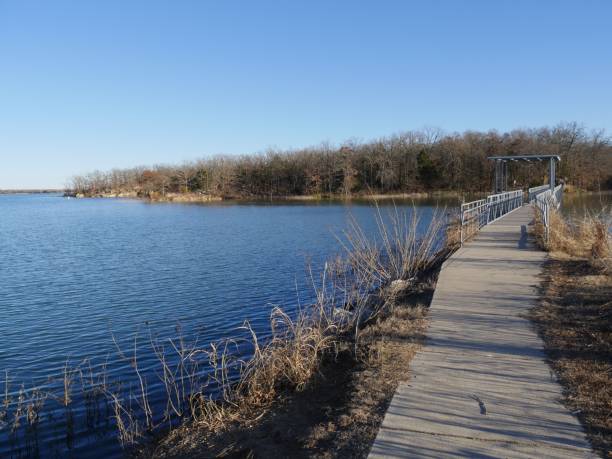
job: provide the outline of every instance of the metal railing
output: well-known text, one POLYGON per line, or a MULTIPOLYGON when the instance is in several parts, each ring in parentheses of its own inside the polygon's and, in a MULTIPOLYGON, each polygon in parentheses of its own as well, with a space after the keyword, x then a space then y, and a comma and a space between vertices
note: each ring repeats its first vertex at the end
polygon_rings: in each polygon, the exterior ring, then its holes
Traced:
POLYGON ((464 240, 470 237, 474 234, 481 228, 487 224, 488 216, 488 207, 486 199, 484 199, 462 204, 461 207, 461 245, 463 245, 464 240))
POLYGON ((550 189, 540 193, 534 198, 533 202, 537 212, 539 213, 541 221, 545 228, 545 236, 547 242, 549 237, 550 217, 550 210, 552 209, 556 210, 561 206, 563 195, 563 185, 559 185, 552 190, 550 189))
POLYGON ((538 195, 550 189, 550 185, 546 184, 541 186, 533 187, 528 189, 528 203, 532 203, 537 196, 538 195))
POLYGON ((484 199, 461 204, 461 244, 479 231, 483 227, 522 205, 523 203, 523 190, 517 190, 508 192, 491 195, 484 199))
POLYGON ((487 198, 487 202, 489 206, 489 214, 488 223, 491 223, 509 212, 523 205, 523 190, 516 190, 514 191, 506 192, 488 196, 487 198))

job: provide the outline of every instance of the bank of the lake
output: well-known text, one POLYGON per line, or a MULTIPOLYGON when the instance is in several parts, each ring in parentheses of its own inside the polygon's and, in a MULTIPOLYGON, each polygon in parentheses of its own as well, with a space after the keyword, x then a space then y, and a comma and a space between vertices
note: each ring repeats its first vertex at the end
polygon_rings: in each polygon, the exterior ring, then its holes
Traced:
POLYGON ((59 189, 0 189, 0 195, 28 194, 54 194, 63 193, 66 191, 59 189))
MULTIPOLYGON (((156 202, 195 203, 254 203, 261 202, 274 203, 295 202, 334 202, 339 203, 385 201, 406 201, 415 200, 419 202, 434 202, 439 201, 447 205, 457 206, 462 202, 478 199, 487 195, 487 193, 466 192, 443 190, 424 192, 388 193, 383 194, 377 193, 331 194, 271 196, 218 196, 199 193, 180 193, 170 192, 162 194, 157 192, 147 193, 132 191, 122 191, 99 193, 76 193, 69 191, 64 191, 64 197, 85 198, 109 198, 139 199, 145 201, 156 202)), ((596 191, 582 190, 568 185, 565 195, 568 211, 581 214, 586 210, 591 211, 604 208, 612 203, 612 190, 596 191)))
MULTIPOLYGON (((150 343, 168 343, 168 339, 183 337, 186 344, 196 342, 203 347, 230 337, 241 344, 231 348, 234 358, 245 359, 252 353, 248 331, 241 327, 246 320, 263 342, 271 336, 270 315, 277 304, 292 318, 305 306, 316 301, 316 290, 325 262, 344 252, 337 241, 353 217, 368 235, 376 235, 376 209, 371 202, 215 202, 204 205, 151 205, 148 201, 131 199, 66 199, 59 195, 0 195, 0 242, 3 324, 3 346, 0 352, 0 393, 7 393, 8 414, 0 413, 0 455, 24 454, 34 446, 43 458, 66 455, 87 458, 121 456, 112 406, 102 409, 100 390, 111 392, 123 381, 122 391, 136 391, 138 378, 134 376, 134 344, 138 345, 137 362, 150 390, 147 400, 158 414, 164 412, 165 389, 155 369, 159 361, 150 343), (19 401, 35 395, 32 410, 40 415, 36 430, 14 413, 24 413, 30 402, 20 405, 19 401), (102 374, 115 383, 110 387, 98 381, 102 374), (12 434, 16 419, 20 428, 12 434)), ((436 204, 452 206, 454 201, 414 201, 421 218, 416 230, 421 235, 433 217, 436 204)), ((381 214, 398 211, 413 213, 411 200, 380 203, 381 214)))
MULTIPOLYGON (((0 230, 4 237, 0 240, 1 272, 5 294, 0 299, 5 318, 3 330, 4 346, 0 353, 0 371, 9 375, 0 382, 0 392, 7 392, 12 411, 17 407, 22 383, 27 390, 35 388, 55 396, 37 401, 47 411, 43 419, 56 421, 33 430, 43 458, 66 454, 92 458, 121 456, 112 406, 104 413, 100 412, 98 384, 93 376, 105 364, 105 373, 113 381, 132 381, 123 390, 134 390, 133 345, 138 344, 137 363, 151 391, 147 400, 158 414, 164 405, 165 389, 154 369, 159 360, 150 346, 182 337, 188 347, 194 338, 201 346, 231 338, 242 344, 232 347, 234 358, 247 359, 253 352, 248 330, 240 327, 247 321, 263 343, 271 337, 270 314, 278 304, 293 319, 304 306, 317 301, 316 285, 326 261, 344 253, 337 240, 355 218, 366 234, 375 237, 377 208, 368 200, 256 202, 219 201, 201 205, 155 205, 143 199, 66 199, 58 195, 0 195, 0 230), (79 392, 83 390, 95 405, 80 405, 79 392), (68 409, 60 403, 62 399, 71 399, 68 409), (67 381, 70 393, 61 395, 67 381)), ((383 361, 369 368, 369 359, 395 341, 391 335, 371 331, 378 337, 364 347, 366 357, 346 360, 345 373, 334 375, 326 371, 326 359, 321 371, 330 378, 347 378, 358 387, 369 387, 388 377, 390 386, 381 386, 380 398, 372 399, 373 413, 386 403, 386 390, 395 383, 383 361)), ((450 212, 459 202, 458 198, 384 199, 379 204, 382 216, 397 210, 412 216, 414 204, 421 218, 416 231, 422 235, 439 206, 450 212)), ((332 437, 339 441, 351 434, 341 427, 348 420, 340 414, 349 407, 343 400, 328 419, 337 435, 315 428, 322 436, 303 437, 303 445, 313 440, 319 449, 332 437)), ((1 438, 0 455, 21 453, 31 446, 21 434, 1 438)), ((418 335, 419 318, 408 304, 398 303, 398 312, 405 315, 407 330, 418 335)), ((14 410, 5 417, 0 411, 0 435, 9 434, 14 410)), ((286 393, 272 404, 282 411, 283 403, 295 395, 286 393)), ((314 391, 322 382, 314 378, 301 389, 314 391)), ((366 420, 363 430, 371 432, 376 424, 366 420)), ((350 341, 338 342, 338 349, 350 347, 350 341)), ((324 422, 316 416, 302 422, 324 422)), ((364 401, 358 389, 354 401, 364 401)), ((273 416, 275 409, 261 411, 273 416)), ((143 418, 137 419, 146 433, 143 418)), ((376 326, 387 327, 387 321, 376 326)))
POLYGON ((198 203, 221 202, 291 202, 313 202, 322 201, 339 202, 362 201, 405 200, 440 199, 459 199, 465 195, 474 196, 474 193, 463 193, 456 191, 441 190, 425 192, 388 193, 384 194, 376 193, 330 194, 295 195, 250 196, 230 195, 219 196, 202 193, 187 192, 183 193, 171 192, 163 193, 153 192, 120 191, 97 193, 76 193, 68 190, 64 192, 64 197, 85 198, 120 198, 139 199, 157 202, 198 203))
POLYGON ((438 272, 438 266, 417 285, 395 295, 392 304, 374 320, 364 326, 361 332, 359 352, 353 353, 355 343, 351 336, 345 336, 338 340, 336 350, 322 360, 320 366, 306 386, 298 391, 285 390, 264 410, 249 419, 234 421, 214 430, 196 422, 187 423, 170 433, 159 437, 140 451, 139 457, 158 459, 212 457, 269 457, 320 458, 339 457, 366 458, 375 439, 389 404, 399 383, 410 378, 410 362, 423 344, 428 323, 427 314, 435 286, 438 272))

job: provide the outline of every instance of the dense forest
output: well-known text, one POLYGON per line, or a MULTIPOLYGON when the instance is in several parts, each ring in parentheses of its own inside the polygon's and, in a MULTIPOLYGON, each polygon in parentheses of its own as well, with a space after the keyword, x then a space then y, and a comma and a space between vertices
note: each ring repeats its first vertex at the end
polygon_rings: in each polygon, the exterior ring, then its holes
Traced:
MULTIPOLYGON (((440 190, 489 191, 492 187, 494 168, 488 156, 530 154, 556 154, 562 157, 556 177, 578 188, 587 190, 612 189, 612 141, 602 132, 590 132, 575 123, 566 123, 552 128, 522 129, 502 134, 496 131, 447 134, 435 129, 408 132, 368 142, 349 141, 337 147, 326 144, 290 151, 270 150, 264 153, 238 156, 218 156, 178 165, 164 165, 113 170, 106 172, 96 171, 86 175, 73 177, 69 186, 72 192, 87 195, 115 193, 137 193, 143 196, 162 196, 168 193, 195 193, 218 197, 275 197, 305 195, 351 195, 367 193, 404 193, 440 190)), ((547 178, 547 168, 545 163, 509 163, 509 177, 515 188, 542 184, 547 178)))

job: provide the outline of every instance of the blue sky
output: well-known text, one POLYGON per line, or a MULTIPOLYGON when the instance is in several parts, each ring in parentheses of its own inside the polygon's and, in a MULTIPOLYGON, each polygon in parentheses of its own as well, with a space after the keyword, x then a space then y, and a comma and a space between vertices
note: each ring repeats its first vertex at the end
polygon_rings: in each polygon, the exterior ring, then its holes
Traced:
POLYGON ((317 1, 61 1, 0 0, 0 188, 62 187, 71 175, 97 169, 182 161, 221 153, 238 154, 262 151, 269 147, 290 148, 328 142, 339 143, 350 138, 366 140, 410 129, 437 127, 449 132, 471 129, 486 130, 553 125, 561 121, 576 121, 590 128, 612 130, 612 2, 600 1, 371 1, 367 2, 317 1))

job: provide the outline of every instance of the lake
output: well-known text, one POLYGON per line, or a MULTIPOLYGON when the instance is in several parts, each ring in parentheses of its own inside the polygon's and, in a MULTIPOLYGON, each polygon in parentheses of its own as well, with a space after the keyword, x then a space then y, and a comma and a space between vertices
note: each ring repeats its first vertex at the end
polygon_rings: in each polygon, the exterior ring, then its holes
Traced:
MULTIPOLYGON (((272 307, 278 304, 293 313, 298 305, 312 302, 314 292, 308 269, 310 265, 316 277, 327 259, 341 252, 336 236, 340 236, 350 215, 354 216, 368 233, 375 230, 374 209, 371 203, 355 202, 351 204, 330 202, 277 204, 248 203, 194 204, 165 204, 123 199, 68 199, 55 195, 0 195, 0 328, 2 339, 0 350, 0 378, 8 371, 9 391, 16 400, 21 381, 28 386, 59 383, 48 378, 62 374, 67 361, 73 366, 87 358, 98 364, 116 353, 113 335, 122 348, 129 347, 136 331, 145 336, 151 330, 159 336, 176 336, 177 325, 186 336, 197 335, 200 343, 235 335, 245 320, 265 336, 272 307)), ((44 458, 58 454, 76 457, 110 457, 119 454, 112 425, 107 435, 98 435, 103 429, 97 428, 95 435, 76 424, 66 436, 64 415, 56 410, 56 428, 37 431, 39 451, 44 458)), ((23 440, 7 438, 6 432, 0 438, 0 455, 27 448, 23 440)), ((426 224, 437 202, 430 200, 418 202, 426 224)), ((129 373, 129 364, 110 365, 111 376, 121 379, 122 372, 129 373)), ((151 356, 140 356, 145 373, 151 356)), ((458 200, 446 200, 442 205, 454 205, 458 200)), ((392 203, 382 203, 383 212, 392 203)), ((149 375, 152 386, 157 378, 149 375)))
MULTIPOLYGON (((246 319, 264 338, 268 331, 270 310, 277 304, 293 314, 298 306, 312 302, 314 293, 308 267, 316 279, 326 260, 342 252, 335 236, 340 236, 352 214, 369 234, 375 233, 374 207, 370 202, 341 202, 173 204, 165 204, 123 199, 68 199, 55 195, 27 195, 0 195, 0 337, 0 391, 5 392, 5 371, 9 378, 8 391, 14 402, 19 396, 20 385, 57 387, 67 361, 74 366, 89 358, 97 366, 118 353, 113 336, 122 350, 130 347, 137 332, 140 339, 150 333, 160 337, 175 337, 179 328, 186 337, 198 336, 200 344, 241 333, 238 329, 246 319)), ((27 456, 96 458, 120 456, 114 427, 99 420, 95 425, 83 421, 83 412, 70 413, 76 421, 70 427, 57 399, 44 402, 56 407, 35 434, 35 442, 10 435, 10 419, 0 420, 0 457, 19 452, 27 456)), ((437 204, 453 208, 459 204, 457 199, 415 201, 426 225, 437 204)), ((114 357, 108 367, 109 374, 118 380, 133 378, 129 362, 116 362, 114 357)), ((150 371, 153 355, 140 355, 141 365, 155 395, 157 376, 150 371)), ((566 210, 597 206, 602 199, 576 200, 567 199, 566 210)), ((399 208, 411 209, 411 202, 396 202, 399 208)), ((391 202, 382 202, 382 210, 393 208, 391 202)), ((80 374, 75 373, 73 385, 77 387, 80 374)))
POLYGON ((612 192, 604 192, 600 193, 564 193, 562 211, 567 217, 580 219, 587 212, 590 214, 597 214, 603 211, 609 214, 612 209, 612 192))

